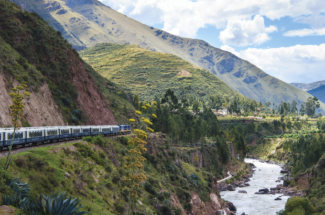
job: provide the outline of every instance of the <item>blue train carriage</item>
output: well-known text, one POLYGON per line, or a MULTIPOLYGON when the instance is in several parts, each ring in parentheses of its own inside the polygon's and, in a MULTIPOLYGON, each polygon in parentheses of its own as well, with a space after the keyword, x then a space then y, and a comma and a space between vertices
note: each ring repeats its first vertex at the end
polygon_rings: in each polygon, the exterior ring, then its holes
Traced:
POLYGON ((55 126, 56 127, 47 127, 43 130, 45 130, 45 138, 44 136, 45 141, 49 142, 53 142, 59 140, 60 138, 60 132, 59 127, 55 126))
POLYGON ((111 135, 118 135, 120 132, 120 127, 116 125, 112 125, 114 126, 111 126, 112 130, 111 135))
POLYGON ((23 128, 26 134, 26 144, 32 144, 36 145, 40 143, 43 143, 45 139, 45 134, 44 127, 29 127, 27 128, 23 128))
MULTIPOLYGON (((13 137, 14 131, 14 129, 13 128, 9 128, 7 129, 1 129, 1 135, 2 143, 0 149, 3 150, 3 148, 7 147, 8 150, 11 143, 13 137)), ((26 134, 25 130, 21 129, 15 131, 15 138, 13 141, 13 147, 17 147, 17 146, 21 145, 25 146, 26 142, 26 134)))
POLYGON ((81 136, 90 136, 91 134, 91 126, 81 126, 81 136))
POLYGON ((71 131, 71 137, 74 138, 78 138, 82 137, 82 130, 81 126, 72 126, 70 127, 69 127, 71 131))
POLYGON ((101 126, 101 134, 105 136, 111 135, 112 131, 112 126, 101 126))
POLYGON ((0 129, 0 151, 3 151, 3 146, 4 148, 3 143, 3 135, 4 137, 2 129, 0 129))
POLYGON ((70 127, 66 126, 60 126, 62 127, 58 127, 59 131, 59 138, 62 140, 66 140, 71 138, 72 134, 71 135, 72 129, 70 127))
POLYGON ((101 134, 101 126, 91 126, 90 130, 91 129, 91 131, 90 131, 92 136, 95 136, 101 134))

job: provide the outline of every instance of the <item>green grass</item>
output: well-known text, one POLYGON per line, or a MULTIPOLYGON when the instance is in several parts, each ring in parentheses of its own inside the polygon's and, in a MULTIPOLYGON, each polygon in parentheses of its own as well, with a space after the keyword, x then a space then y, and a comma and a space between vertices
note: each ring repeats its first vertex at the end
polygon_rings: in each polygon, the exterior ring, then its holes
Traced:
POLYGON ((127 92, 139 95, 141 100, 152 100, 157 96, 160 98, 169 88, 173 90, 180 99, 186 95, 196 98, 207 99, 210 95, 229 96, 236 96, 243 97, 229 87, 222 81, 214 75, 207 71, 196 67, 189 63, 174 55, 155 52, 151 51, 132 45, 100 44, 80 52, 80 56, 89 64, 101 75, 119 86, 127 92))

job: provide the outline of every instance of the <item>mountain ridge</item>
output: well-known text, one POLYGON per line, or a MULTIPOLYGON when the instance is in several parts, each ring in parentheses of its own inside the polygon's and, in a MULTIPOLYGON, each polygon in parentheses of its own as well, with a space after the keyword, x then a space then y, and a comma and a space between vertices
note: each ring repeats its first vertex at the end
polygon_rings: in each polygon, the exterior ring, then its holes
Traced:
MULTIPOLYGON (((270 76, 257 67, 247 61, 241 59, 230 53, 211 46, 207 43, 201 40, 183 38, 143 24, 116 11, 96 0, 85 0, 81 1, 69 0, 46 0, 42 1, 36 0, 13 0, 19 4, 25 4, 26 9, 33 10, 33 3, 46 9, 47 13, 60 23, 68 32, 72 32, 86 47, 90 47, 96 44, 101 43, 133 44, 149 50, 176 55, 189 62, 213 73, 235 90, 247 97, 260 101, 269 101, 278 104, 282 101, 291 101, 296 100, 299 104, 306 101, 311 95, 296 88, 274 77, 270 76)), ((77 46, 73 41, 66 36, 69 42, 77 46)))

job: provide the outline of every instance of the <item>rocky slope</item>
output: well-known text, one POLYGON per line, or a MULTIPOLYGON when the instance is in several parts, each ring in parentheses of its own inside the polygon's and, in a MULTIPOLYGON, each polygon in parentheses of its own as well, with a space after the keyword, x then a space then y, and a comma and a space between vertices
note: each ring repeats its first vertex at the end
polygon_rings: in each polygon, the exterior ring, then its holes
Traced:
POLYGON ((290 84, 296 87, 305 91, 309 91, 319 87, 325 85, 325 81, 317 81, 319 82, 308 83, 310 84, 302 83, 292 83, 290 84))
MULTIPOLYGON (((24 11, 15 4, 4 0, 0 0, 0 49, 2 54, 0 56, 1 87, 3 101, 8 101, 1 105, 1 113, 7 113, 10 102, 8 95, 11 86, 20 81, 25 80, 28 84, 31 95, 30 101, 26 101, 27 106, 26 111, 26 119, 29 124, 33 126, 50 125, 62 125, 66 123, 85 124, 116 124, 115 119, 110 109, 110 104, 99 89, 92 76, 94 72, 91 67, 85 64, 77 53, 61 36, 60 32, 57 32, 35 13, 24 11)), ((1 120, 1 125, 11 125, 8 117, 2 115, 1 120)))
POLYGON ((96 0, 85 0, 81 1, 73 0, 14 0, 17 4, 21 5, 24 9, 37 12, 57 30, 61 31, 63 36, 72 44, 79 49, 92 46, 96 44, 105 42, 123 44, 133 44, 154 51, 173 54, 195 65, 203 68, 213 73, 235 90, 247 97, 260 101, 268 101, 278 103, 282 101, 291 101, 295 100, 300 103, 305 101, 311 95, 269 75, 250 63, 239 58, 230 53, 214 47, 203 41, 176 36, 140 23, 117 12, 96 0))

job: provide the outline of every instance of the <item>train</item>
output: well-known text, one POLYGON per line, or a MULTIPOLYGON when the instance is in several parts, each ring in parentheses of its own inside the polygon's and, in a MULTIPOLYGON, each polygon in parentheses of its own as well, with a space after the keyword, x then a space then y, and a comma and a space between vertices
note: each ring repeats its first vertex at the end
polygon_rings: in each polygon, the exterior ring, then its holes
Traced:
MULTIPOLYGON (((64 141, 68 140, 79 139, 85 136, 95 136, 100 134, 104 136, 122 135, 131 133, 131 125, 102 125, 100 126, 59 126, 37 127, 23 127, 15 131, 15 138, 13 141, 13 148, 24 147, 32 145, 37 145, 54 142, 64 141)), ((14 132, 14 128, 0 128, 0 152, 6 149, 8 150, 12 140, 14 132)))

